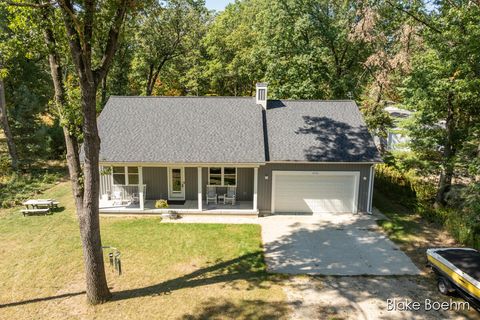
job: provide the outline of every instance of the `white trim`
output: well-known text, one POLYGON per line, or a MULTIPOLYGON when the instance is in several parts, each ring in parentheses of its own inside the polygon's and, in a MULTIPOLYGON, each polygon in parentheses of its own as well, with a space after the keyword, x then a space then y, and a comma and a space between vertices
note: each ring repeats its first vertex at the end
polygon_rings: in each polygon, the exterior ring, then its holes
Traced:
POLYGON ((168 192, 168 200, 185 200, 185 168, 183 167, 177 166, 167 167, 168 192), (181 181, 182 189, 181 193, 177 196, 174 197, 172 194, 171 184, 172 174, 172 169, 180 169, 181 171, 181 181))
POLYGON ((253 210, 257 210, 258 204, 257 196, 258 188, 258 168, 254 168, 254 173, 253 198, 253 210))
MULTIPOLYGON (((234 168, 235 170, 235 187, 237 184, 237 167, 231 166, 212 166, 207 168, 207 185, 210 185, 210 168, 220 168, 221 170, 220 176, 221 180, 221 182, 220 186, 225 186, 224 181, 225 174, 224 171, 225 168, 234 168)), ((227 174, 230 175, 232 174, 227 174)), ((216 175, 218 175, 217 173, 216 175)))
POLYGON ((139 172, 135 173, 129 173, 128 170, 129 167, 135 167, 140 168, 140 166, 135 166, 131 165, 125 166, 116 165, 112 165, 110 166, 111 170, 111 180, 112 186, 116 185, 120 185, 133 186, 141 185, 140 180, 139 181, 137 184, 130 184, 129 181, 129 175, 135 175, 139 176, 140 174, 139 172), (114 167, 123 167, 124 169, 123 175, 124 175, 125 180, 124 184, 118 184, 114 183, 114 178, 113 180, 114 175, 119 175, 122 173, 114 173, 113 170, 114 167))
POLYGON ((374 169, 374 165, 371 165, 369 175, 369 186, 368 193, 367 213, 372 214, 373 206, 373 191, 374 169))
POLYGON ((139 191, 139 199, 140 209, 143 210, 144 210, 144 196, 143 191, 144 187, 143 180, 143 169, 142 167, 138 167, 138 173, 139 191))
POLYGON ((275 213, 275 179, 277 175, 325 175, 323 176, 332 175, 338 175, 340 176, 345 175, 354 177, 354 199, 352 211, 353 213, 357 213, 358 211, 359 184, 360 178, 360 171, 297 171, 289 170, 291 171, 272 170, 271 201, 271 213, 275 213))
POLYGON ((203 204, 202 197, 202 169, 203 168, 199 167, 197 169, 197 187, 198 205, 198 210, 201 211, 202 211, 202 202, 203 204))
POLYGON ((150 162, 118 162, 104 161, 100 161, 99 165, 106 166, 131 166, 154 167, 170 167, 174 166, 189 167, 227 167, 248 168, 257 167, 267 164, 265 163, 179 163, 172 163, 150 162))
POLYGON ((182 166, 185 167, 222 167, 220 166, 229 167, 257 167, 264 166, 268 164, 313 164, 311 165, 320 164, 342 164, 347 165, 351 164, 364 165, 369 165, 374 164, 383 163, 383 161, 379 161, 375 162, 374 161, 362 162, 338 162, 320 161, 316 162, 308 161, 294 161, 274 160, 272 161, 256 163, 185 163, 177 162, 179 163, 147 162, 124 162, 104 161, 100 161, 100 165, 105 166, 124 166, 125 164, 128 166, 156 167, 182 166))
POLYGON ((320 164, 324 165, 325 164, 342 164, 346 165, 353 164, 358 164, 369 165, 373 164, 382 163, 382 161, 375 162, 369 161, 371 162, 332 162, 324 161, 326 162, 317 161, 319 162, 307 161, 293 161, 295 160, 289 161, 285 161, 281 160, 277 161, 273 160, 266 163, 267 164, 312 164, 310 165, 320 164))

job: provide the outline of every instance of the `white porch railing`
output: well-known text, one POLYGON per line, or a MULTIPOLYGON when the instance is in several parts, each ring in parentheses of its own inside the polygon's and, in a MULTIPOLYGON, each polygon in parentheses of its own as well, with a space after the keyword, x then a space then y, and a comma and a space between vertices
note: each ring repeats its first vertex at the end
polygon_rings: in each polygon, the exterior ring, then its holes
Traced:
POLYGON ((123 203, 128 202, 139 205, 140 201, 144 202, 146 194, 146 185, 141 186, 139 185, 112 185, 111 199, 115 202, 121 202, 123 203), (141 194, 143 199, 140 198, 141 194))

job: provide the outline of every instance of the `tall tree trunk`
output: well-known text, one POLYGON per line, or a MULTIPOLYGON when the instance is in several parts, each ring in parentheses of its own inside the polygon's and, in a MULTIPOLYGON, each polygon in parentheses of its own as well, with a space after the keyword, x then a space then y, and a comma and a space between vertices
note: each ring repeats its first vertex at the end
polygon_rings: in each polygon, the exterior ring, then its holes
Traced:
POLYGON ((100 232, 99 205, 99 161, 100 139, 98 135, 96 115, 96 95, 98 86, 110 68, 117 48, 119 33, 130 4, 129 0, 116 1, 117 6, 113 22, 110 27, 106 41, 102 58, 99 67, 94 70, 92 66, 92 52, 93 32, 95 24, 95 0, 84 0, 81 15, 84 26, 78 26, 79 14, 70 0, 58 1, 59 8, 61 8, 71 56, 78 76, 81 92, 81 101, 83 120, 83 135, 84 165, 83 176, 84 180, 83 197, 83 210, 78 215, 85 267, 87 300, 92 304, 97 304, 107 301, 111 296, 106 279, 100 232))
POLYGON ((108 300, 111 296, 106 280, 104 264, 100 232, 99 215, 99 160, 100 140, 98 135, 96 115, 96 91, 95 84, 89 88, 83 88, 82 93, 82 106, 84 114, 84 123, 83 127, 84 139, 84 188, 83 211, 79 217, 80 231, 84 256, 87 287, 87 297, 92 304, 102 303, 108 300))
MULTIPOLYGON (((99 151, 99 141, 96 123, 96 85, 91 86, 89 90, 85 90, 85 84, 82 88, 82 107, 84 115, 84 131, 85 171, 83 176, 79 154, 79 145, 77 136, 69 131, 69 128, 65 125, 63 129, 67 152, 67 160, 80 230, 85 269, 87 298, 90 303, 95 304, 106 302, 111 296, 106 279, 100 233, 98 209, 99 187, 98 157, 99 151), (82 176, 86 177, 82 184, 82 176)), ((44 38, 49 50, 49 62, 51 74, 55 90, 55 100, 61 116, 67 106, 65 96, 65 87, 63 82, 61 62, 57 50, 53 30, 46 26, 44 30, 44 38)), ((45 8, 44 17, 48 22, 48 12, 45 8)), ((70 123, 72 121, 64 121, 70 123)))
POLYGON ((11 159, 11 166, 14 171, 18 171, 18 156, 16 148, 10 128, 8 121, 7 110, 6 105, 5 92, 4 83, 2 78, 0 78, 0 121, 3 129, 7 144, 8 151, 11 159))
MULTIPOLYGON (((57 51, 56 39, 49 23, 51 16, 48 8, 42 8, 42 15, 43 19, 47 24, 44 28, 44 40, 48 50, 48 57, 51 76, 54 87, 56 105, 58 114, 62 118, 67 107, 66 101, 65 88, 63 81, 61 60, 57 51)), ((70 180, 72 184, 72 190, 74 197, 77 215, 81 213, 83 209, 83 185, 81 181, 82 174, 79 153, 79 144, 77 136, 73 133, 71 133, 65 123, 70 123, 63 118, 63 130, 66 147, 66 158, 69 171, 70 180)))
POLYGON ((453 94, 449 94, 447 101, 448 105, 446 121, 445 125, 446 131, 446 136, 443 154, 443 165, 439 179, 438 187, 434 205, 436 207, 440 207, 446 205, 445 198, 446 193, 450 190, 454 173, 454 168, 453 159, 456 154, 456 149, 453 141, 453 137, 455 129, 454 117, 453 94))

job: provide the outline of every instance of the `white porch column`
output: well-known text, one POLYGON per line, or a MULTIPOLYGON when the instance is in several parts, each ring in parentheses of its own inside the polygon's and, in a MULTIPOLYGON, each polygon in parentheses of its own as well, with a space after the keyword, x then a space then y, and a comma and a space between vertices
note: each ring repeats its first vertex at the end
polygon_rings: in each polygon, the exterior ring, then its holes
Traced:
POLYGON ((253 195, 253 210, 258 210, 257 199, 258 180, 258 169, 256 166, 254 169, 254 178, 253 195))
POLYGON ((202 169, 203 168, 199 167, 197 169, 197 179, 198 183, 197 187, 198 197, 198 210, 202 211, 202 169))
POLYGON ((140 210, 144 210, 144 198, 143 179, 143 169, 142 167, 138 167, 139 183, 139 198, 140 210))

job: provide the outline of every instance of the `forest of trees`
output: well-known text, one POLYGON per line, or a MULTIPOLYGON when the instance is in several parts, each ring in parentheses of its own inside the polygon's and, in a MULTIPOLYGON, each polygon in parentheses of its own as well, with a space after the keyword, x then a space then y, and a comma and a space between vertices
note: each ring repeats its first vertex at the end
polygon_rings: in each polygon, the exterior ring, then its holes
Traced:
MULTIPOLYGON (((442 0, 430 2, 413 0, 336 1, 318 0, 238 0, 221 12, 208 11, 203 0, 91 1, 0 1, 0 115, 7 151, 0 155, 0 171, 21 169, 39 161, 63 158, 88 138, 95 145, 95 137, 86 135, 87 106, 94 101, 98 115, 110 95, 208 95, 253 96, 256 81, 269 82, 269 98, 294 99, 354 99, 360 106, 372 134, 385 138, 393 122, 383 108, 392 103, 415 113, 403 126, 412 139, 409 154, 390 154, 382 149, 386 162, 396 170, 412 172, 426 180, 434 180, 436 190, 430 202, 437 207, 450 206, 449 197, 454 185, 462 185, 459 198, 469 205, 463 208, 478 233, 480 226, 480 0, 442 0)), ((80 172, 78 161, 69 169, 80 172)))

